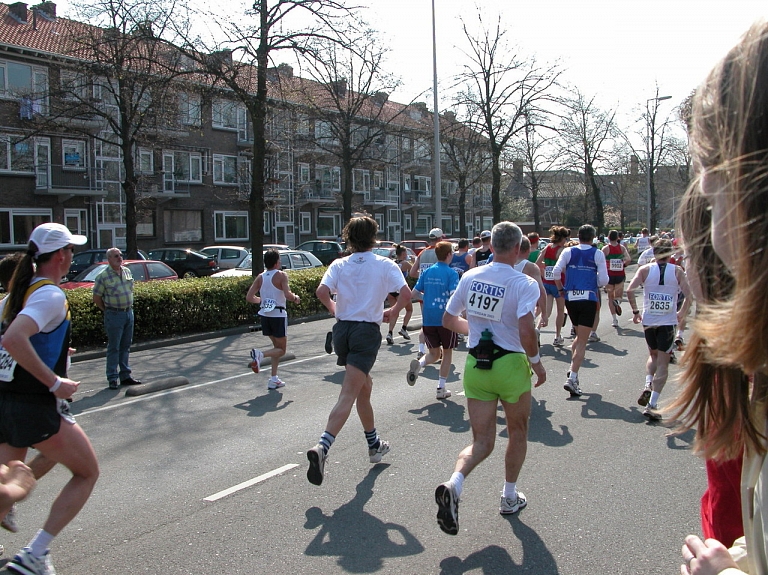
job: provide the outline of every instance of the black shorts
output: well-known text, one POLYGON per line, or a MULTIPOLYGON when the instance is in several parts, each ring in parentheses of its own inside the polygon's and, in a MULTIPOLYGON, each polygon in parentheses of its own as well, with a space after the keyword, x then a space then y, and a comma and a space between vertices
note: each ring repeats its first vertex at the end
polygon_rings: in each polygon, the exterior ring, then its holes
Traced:
POLYGON ((260 316, 261 327, 262 329, 262 334, 266 336, 270 336, 278 338, 284 338, 287 334, 287 317, 270 317, 260 316))
POLYGON ((458 334, 442 326, 423 326, 423 331, 427 348, 434 349, 441 347, 444 349, 452 349, 458 346, 458 334))
POLYGON ((592 327, 595 319, 598 307, 598 303, 594 301, 588 300, 571 301, 565 300, 565 306, 569 316, 574 326, 587 326, 592 327))
POLYGON ((669 353, 675 348, 674 340, 675 336, 675 325, 665 325, 663 326, 644 326, 644 336, 649 349, 669 353))
POLYGON ((608 285, 615 285, 622 284, 624 283, 626 279, 626 275, 616 276, 610 276, 609 274, 609 278, 608 285))
POLYGON ((57 398, 52 394, 22 394, 10 392, 0 392, 0 443, 7 443, 14 448, 25 448, 33 446, 45 440, 58 433, 62 422, 62 417, 57 408, 57 398))
POLYGON ((377 323, 350 321, 337 321, 333 328, 333 348, 337 356, 337 365, 342 366, 351 365, 361 370, 367 375, 375 363, 382 340, 380 327, 377 323))

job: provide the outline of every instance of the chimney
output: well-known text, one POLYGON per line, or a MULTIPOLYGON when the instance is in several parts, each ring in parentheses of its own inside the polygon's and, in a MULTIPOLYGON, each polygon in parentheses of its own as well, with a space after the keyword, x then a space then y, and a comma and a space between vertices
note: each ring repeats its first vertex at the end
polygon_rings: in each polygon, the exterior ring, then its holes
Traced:
POLYGON ((277 70, 280 75, 289 78, 293 78, 293 67, 286 63, 282 63, 277 66, 277 70))
POLYGON ((513 161, 513 170, 514 178, 519 182, 523 180, 523 176, 524 162, 521 160, 517 159, 513 161))
POLYGON ((56 19, 56 4, 53 2, 44 1, 39 4, 34 6, 33 9, 37 11, 41 16, 48 20, 52 21, 56 19))
POLYGON ((389 95, 387 92, 379 91, 373 95, 373 100, 377 105, 381 107, 387 102, 389 95))
POLYGON ((27 3, 17 2, 16 3, 9 5, 9 11, 11 16, 20 23, 27 24, 27 3))
POLYGON ((227 49, 222 50, 213 52, 208 56, 208 65, 212 67, 219 68, 225 65, 231 66, 233 62, 232 59, 232 51, 227 49))
POLYGON ((330 87, 334 94, 342 98, 346 96, 347 88, 347 80, 343 78, 337 81, 333 81, 330 83, 330 87))
POLYGON ((427 106, 425 102, 414 102, 412 105, 414 108, 423 113, 427 113, 427 106))
POLYGON ((639 171, 639 160, 637 156, 633 154, 630 158, 630 175, 635 176, 637 176, 639 171))
POLYGON ((455 112, 451 111, 447 111, 443 113, 444 118, 445 118, 451 122, 455 122, 456 116, 455 112))

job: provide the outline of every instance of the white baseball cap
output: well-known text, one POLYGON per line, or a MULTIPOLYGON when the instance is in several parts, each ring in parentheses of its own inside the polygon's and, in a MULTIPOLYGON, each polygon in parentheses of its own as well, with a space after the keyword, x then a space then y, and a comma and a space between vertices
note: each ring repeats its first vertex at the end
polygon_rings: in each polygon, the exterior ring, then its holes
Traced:
POLYGON ((45 223, 36 227, 30 236, 29 241, 34 243, 38 250, 35 255, 36 258, 43 254, 54 252, 71 244, 78 245, 84 245, 87 241, 87 237, 82 235, 73 235, 68 228, 61 224, 55 223, 45 223))
POLYGON ((491 233, 489 230, 485 230, 481 232, 480 237, 481 239, 490 238, 491 238, 491 233))
POLYGON ((432 239, 441 239, 444 235, 443 230, 439 228, 433 228, 429 233, 429 238, 432 239))

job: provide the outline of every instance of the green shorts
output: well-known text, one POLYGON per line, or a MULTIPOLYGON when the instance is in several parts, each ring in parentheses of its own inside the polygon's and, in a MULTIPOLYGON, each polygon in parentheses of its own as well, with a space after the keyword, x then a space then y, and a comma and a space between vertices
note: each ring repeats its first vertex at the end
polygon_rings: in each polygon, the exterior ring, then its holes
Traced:
POLYGON ((463 380, 463 385, 466 397, 483 401, 493 401, 499 399, 508 403, 516 403, 522 394, 532 390, 531 378, 532 372, 527 358, 524 353, 510 353, 499 358, 495 359, 491 370, 476 369, 476 358, 467 354, 463 380))

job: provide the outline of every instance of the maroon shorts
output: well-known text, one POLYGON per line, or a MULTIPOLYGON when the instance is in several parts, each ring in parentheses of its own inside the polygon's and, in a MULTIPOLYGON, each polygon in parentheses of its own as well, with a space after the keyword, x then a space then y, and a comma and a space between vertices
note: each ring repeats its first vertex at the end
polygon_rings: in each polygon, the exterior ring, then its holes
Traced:
POLYGON ((423 326, 423 330, 427 347, 433 349, 441 347, 445 349, 452 349, 458 346, 458 334, 442 326, 423 326))

